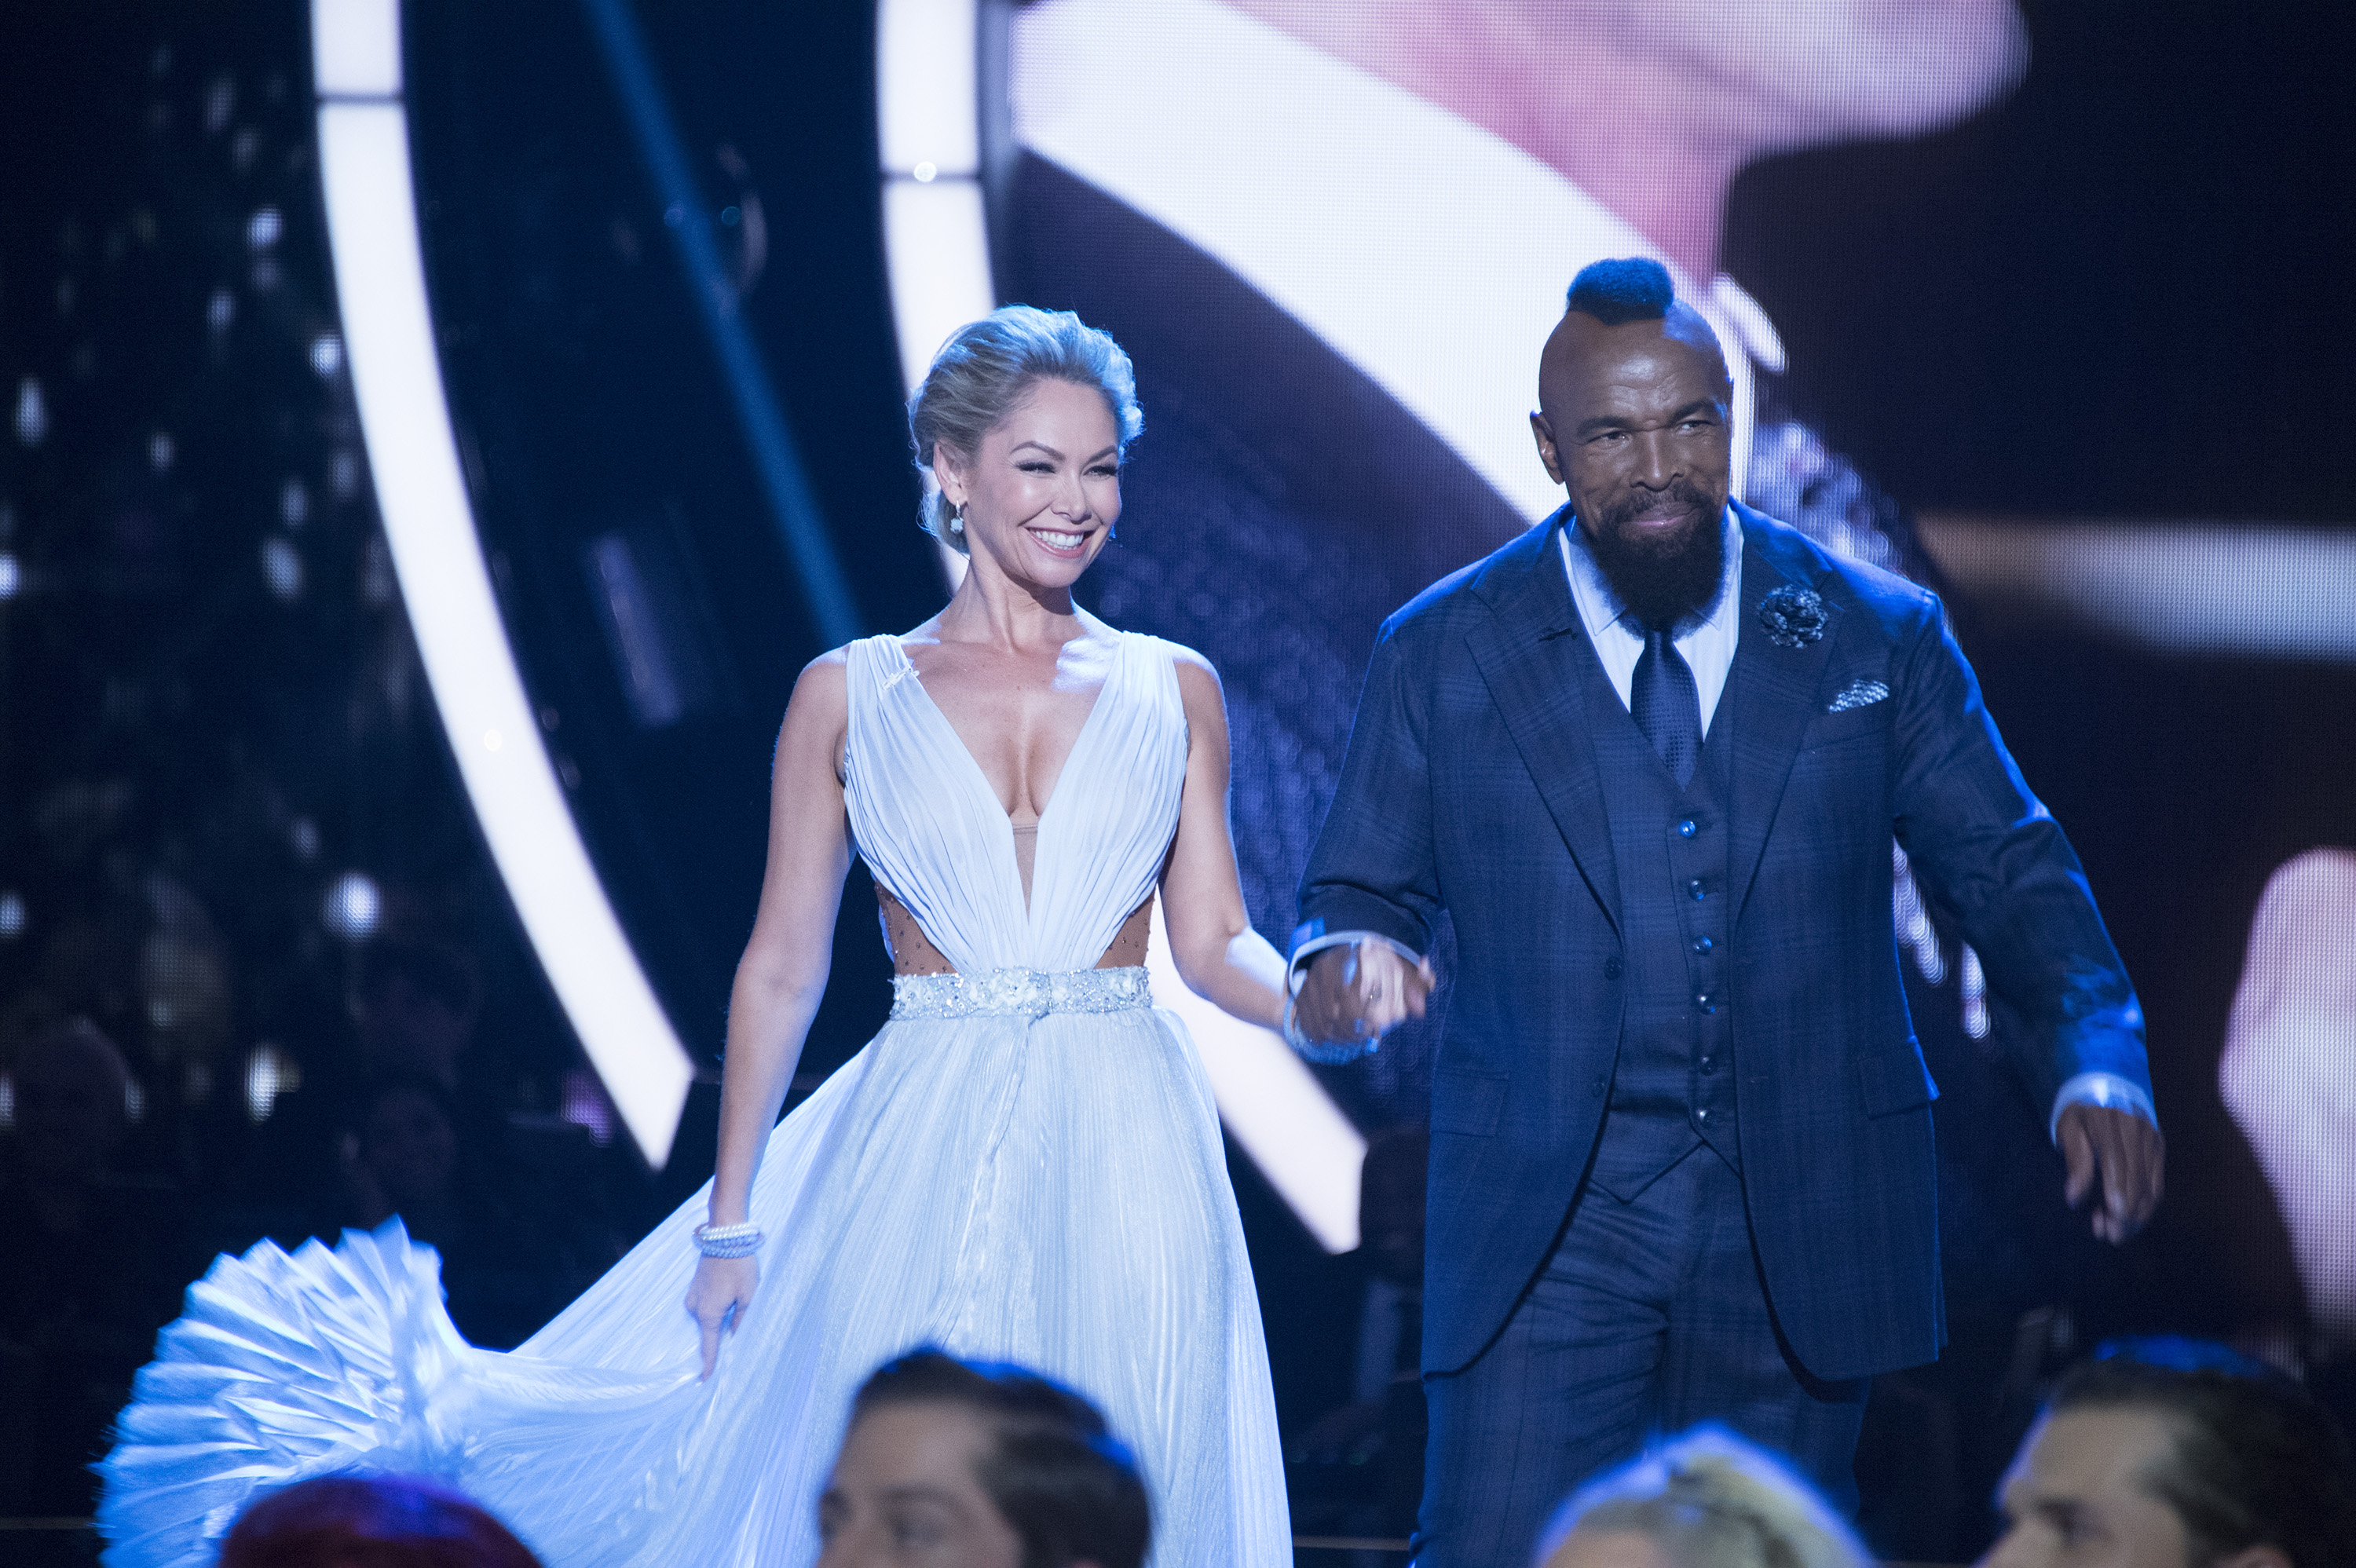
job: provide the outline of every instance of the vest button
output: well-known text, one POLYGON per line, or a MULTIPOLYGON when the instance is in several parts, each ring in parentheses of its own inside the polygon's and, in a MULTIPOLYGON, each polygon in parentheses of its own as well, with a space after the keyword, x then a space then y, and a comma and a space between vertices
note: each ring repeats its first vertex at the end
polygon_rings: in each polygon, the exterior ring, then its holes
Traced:
POLYGON ((1715 948, 1713 939, 1706 935, 1696 939, 1692 944, 1694 951, 1699 954, 1708 954, 1715 948))
POLYGON ((1707 897, 1707 890, 1701 879, 1691 879, 1687 884, 1687 891, 1692 900, 1700 901, 1707 897))
POLYGON ((1699 1058, 1697 1065, 1703 1073, 1711 1073, 1715 1072, 1716 1063, 1714 1056, 1708 1055, 1704 1055, 1699 1058))
POLYGON ((1697 1005, 1704 1014, 1714 1014, 1719 1008, 1719 1003, 1709 993, 1698 993, 1696 998, 1697 1005))
POLYGON ((1615 956, 1607 959, 1603 966, 1605 975, 1608 979, 1618 980, 1623 973, 1622 960, 1615 956))
POLYGON ((1697 1110, 1695 1114, 1697 1121, 1707 1123, 1710 1117, 1710 1110, 1707 1107, 1703 1107, 1697 1110))
POLYGON ((1689 816, 1679 821, 1676 825, 1676 831, 1682 837, 1690 838, 1696 835, 1697 829, 1696 821, 1689 816))

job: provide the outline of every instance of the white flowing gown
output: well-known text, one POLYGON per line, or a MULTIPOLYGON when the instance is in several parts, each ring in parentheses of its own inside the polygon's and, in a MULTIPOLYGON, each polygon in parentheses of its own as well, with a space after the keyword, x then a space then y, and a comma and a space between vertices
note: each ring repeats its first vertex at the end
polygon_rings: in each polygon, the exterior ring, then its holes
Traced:
POLYGON ((709 1187, 661 1223, 594 1286, 513 1353, 466 1347, 441 1307, 435 1255, 389 1225, 287 1254, 270 1243, 215 1263, 142 1373, 107 1461, 101 1521, 111 1568, 198 1568, 253 1497, 309 1476, 353 1469, 436 1476, 485 1503, 555 1568, 800 1568, 817 1557, 814 1509, 857 1385, 882 1361, 920 1344, 1038 1369, 1087 1394, 1139 1456, 1155 1507, 1155 1568, 1271 1568, 1291 1561, 1281 1463, 1260 1321, 1209 1086, 1181 1022, 1150 1005, 1142 970, 1091 969, 1156 882, 1175 830, 1187 754, 1187 726, 1170 645, 1127 633, 1040 821, 1027 905, 1007 813, 892 636, 850 646, 846 801, 858 851, 959 974, 897 982, 894 1020, 772 1134, 751 1195, 750 1216, 764 1230, 759 1292, 701 1382, 697 1329, 683 1307, 709 1187))

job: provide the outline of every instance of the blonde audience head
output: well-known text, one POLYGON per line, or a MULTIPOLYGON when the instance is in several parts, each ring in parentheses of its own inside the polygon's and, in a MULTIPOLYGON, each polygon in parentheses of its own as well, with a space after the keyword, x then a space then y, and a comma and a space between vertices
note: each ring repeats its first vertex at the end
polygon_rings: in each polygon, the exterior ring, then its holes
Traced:
POLYGON ((1536 1561, 1541 1568, 1870 1568, 1872 1560, 1851 1531, 1807 1484, 1762 1450, 1714 1425, 1688 1432, 1645 1456, 1585 1485, 1564 1504, 1543 1534, 1536 1561))

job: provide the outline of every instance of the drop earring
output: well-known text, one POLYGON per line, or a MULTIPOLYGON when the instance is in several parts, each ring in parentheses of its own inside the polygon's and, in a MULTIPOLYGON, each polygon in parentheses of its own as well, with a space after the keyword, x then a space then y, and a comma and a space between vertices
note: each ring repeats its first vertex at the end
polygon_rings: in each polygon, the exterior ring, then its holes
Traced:
POLYGON ((949 521, 950 531, 954 534, 962 534, 965 528, 964 506, 954 506, 951 510, 949 521))

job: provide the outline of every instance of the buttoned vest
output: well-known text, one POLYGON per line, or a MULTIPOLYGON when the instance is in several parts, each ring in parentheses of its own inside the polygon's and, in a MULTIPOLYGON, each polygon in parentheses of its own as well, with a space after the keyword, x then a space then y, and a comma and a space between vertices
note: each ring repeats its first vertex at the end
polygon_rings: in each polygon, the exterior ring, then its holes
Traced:
POLYGON ((1739 1168, 1732 1041, 1723 988, 1730 962, 1729 840, 1724 803, 1729 792, 1729 715, 1721 709, 1710 724, 1689 785, 1681 790, 1611 685, 1590 644, 1580 666, 1618 880, 1623 997, 1622 1026, 1604 1131, 1591 1179, 1625 1201, 1702 1143, 1739 1168))

